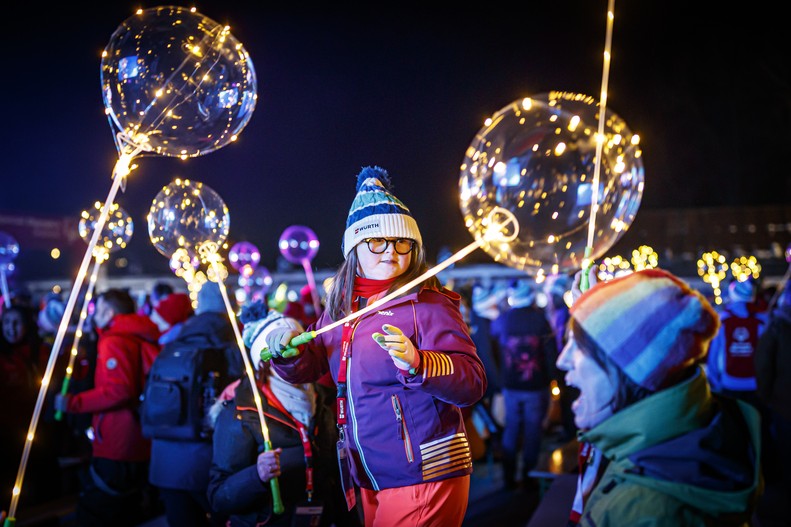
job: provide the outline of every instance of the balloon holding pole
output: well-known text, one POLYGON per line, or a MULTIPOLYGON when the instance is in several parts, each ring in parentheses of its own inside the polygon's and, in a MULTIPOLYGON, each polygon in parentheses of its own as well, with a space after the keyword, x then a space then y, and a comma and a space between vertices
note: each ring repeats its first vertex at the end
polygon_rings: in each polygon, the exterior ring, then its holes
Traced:
MULTIPOLYGON (((302 333, 293 338, 281 355, 286 358, 298 355, 297 347, 308 342, 317 336, 333 329, 378 308, 387 302, 405 293, 429 278, 436 275, 463 258, 478 248, 484 246, 488 243, 512 243, 519 235, 519 225, 512 213, 499 207, 494 207, 483 223, 486 227, 475 241, 417 277, 381 298, 339 320, 312 331, 302 333)), ((261 361, 271 361, 272 355, 268 348, 264 348, 261 353, 261 361)))
POLYGON ((113 172, 113 181, 72 288, 45 372, 14 489, 6 523, 14 522, 30 441, 34 433, 48 383, 95 246, 118 190, 125 186, 132 159, 145 154, 186 158, 206 154, 235 141, 251 117, 257 101, 255 69, 246 50, 225 25, 221 25, 190 8, 175 6, 161 6, 139 10, 116 29, 102 55, 101 69, 102 95, 119 156, 113 172), (172 42, 191 42, 190 46, 174 46, 172 42))
POLYGON ((107 197, 103 204, 87 249, 84 255, 66 305, 49 357, 44 373, 28 431, 13 491, 6 522, 15 522, 15 516, 24 479, 24 475, 31 447, 46 394, 59 352, 62 346, 74 308, 87 272, 92 255, 111 210, 116 195, 124 180, 130 172, 129 166, 134 156, 138 152, 132 151, 127 154, 122 154, 114 167, 113 183, 107 197))
MULTIPOLYGON (((97 258, 94 264, 80 314, 75 334, 74 342, 73 342, 66 371, 60 391, 61 395, 66 395, 68 392, 70 381, 73 373, 74 363, 78 354, 79 344, 82 334, 85 320, 87 319, 87 310, 92 298, 101 263, 97 258)), ((61 421, 64 413, 60 410, 56 410, 54 415, 55 421, 61 421)))
MULTIPOLYGON (((69 385, 83 332, 84 325, 87 318, 87 310, 92 298, 101 265, 108 260, 110 254, 126 247, 134 231, 134 222, 127 212, 117 204, 111 204, 108 218, 103 227, 101 239, 93 249, 94 264, 85 294, 70 352, 68 364, 61 388, 61 394, 65 396, 68 392, 69 385)), ((102 203, 97 201, 92 209, 82 211, 78 231, 82 239, 88 243, 97 224, 97 216, 102 208, 102 203)), ((62 412, 57 410, 54 416, 57 421, 62 420, 62 412)))
MULTIPOLYGON (((272 451, 272 445, 264 414, 261 398, 258 390, 254 371, 247 354, 242 335, 223 280, 217 280, 226 309, 243 361, 247 378, 251 386, 258 415, 260 427, 264 441, 265 451, 272 451)), ((220 263, 221 259, 218 253, 216 243, 204 243, 199 249, 202 261, 206 262, 212 271, 209 276, 221 277, 222 271, 220 263)), ((277 514, 282 514, 285 510, 281 495, 278 478, 272 478, 269 483, 273 501, 273 511, 277 514)))

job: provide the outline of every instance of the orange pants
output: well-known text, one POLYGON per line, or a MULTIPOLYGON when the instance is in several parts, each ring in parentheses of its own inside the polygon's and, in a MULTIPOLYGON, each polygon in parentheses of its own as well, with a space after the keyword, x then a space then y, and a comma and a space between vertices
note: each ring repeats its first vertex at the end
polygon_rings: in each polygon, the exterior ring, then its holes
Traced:
POLYGON ((361 498, 363 509, 365 527, 448 527, 461 526, 467 509, 470 485, 470 475, 431 482, 377 491, 361 488, 361 498))

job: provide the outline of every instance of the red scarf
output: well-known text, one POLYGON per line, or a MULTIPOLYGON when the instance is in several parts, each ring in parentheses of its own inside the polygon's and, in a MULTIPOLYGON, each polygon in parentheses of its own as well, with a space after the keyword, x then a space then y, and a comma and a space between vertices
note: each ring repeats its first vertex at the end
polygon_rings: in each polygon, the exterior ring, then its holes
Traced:
POLYGON ((377 294, 387 291, 397 278, 395 277, 390 279, 382 280, 370 279, 358 276, 355 276, 355 279, 353 289, 353 297, 355 298, 360 297, 368 299, 377 294))

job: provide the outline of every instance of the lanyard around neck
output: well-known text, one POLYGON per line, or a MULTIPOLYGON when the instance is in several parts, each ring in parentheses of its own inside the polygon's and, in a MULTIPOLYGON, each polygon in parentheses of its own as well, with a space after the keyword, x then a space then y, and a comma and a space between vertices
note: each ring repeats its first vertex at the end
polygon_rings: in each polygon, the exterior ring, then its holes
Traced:
POLYGON ((306 492, 308 501, 311 501, 314 487, 312 457, 312 449, 309 435, 307 429, 303 423, 292 416, 286 409, 266 383, 263 383, 260 387, 266 397, 269 404, 278 410, 289 418, 298 431, 301 439, 306 467, 306 492))

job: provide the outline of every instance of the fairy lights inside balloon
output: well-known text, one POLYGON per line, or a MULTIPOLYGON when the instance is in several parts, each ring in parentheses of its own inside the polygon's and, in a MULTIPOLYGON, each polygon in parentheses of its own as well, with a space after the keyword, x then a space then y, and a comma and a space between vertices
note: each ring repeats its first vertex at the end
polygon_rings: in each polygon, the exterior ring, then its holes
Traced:
POLYGON ((476 239, 482 237, 482 248, 496 261, 536 276, 580 269, 585 257, 589 221, 593 212, 599 215, 591 258, 599 258, 619 239, 632 223, 640 203, 644 178, 638 136, 632 133, 621 118, 608 110, 604 132, 600 137, 596 130, 599 106, 592 97, 581 94, 562 92, 549 92, 516 101, 504 107, 485 122, 466 151, 459 177, 459 199, 466 226, 476 239), (495 207, 510 211, 520 229, 509 242, 489 241, 482 233, 487 229, 486 218, 495 207), (597 141, 601 141, 601 174, 597 188, 593 188, 597 141))

